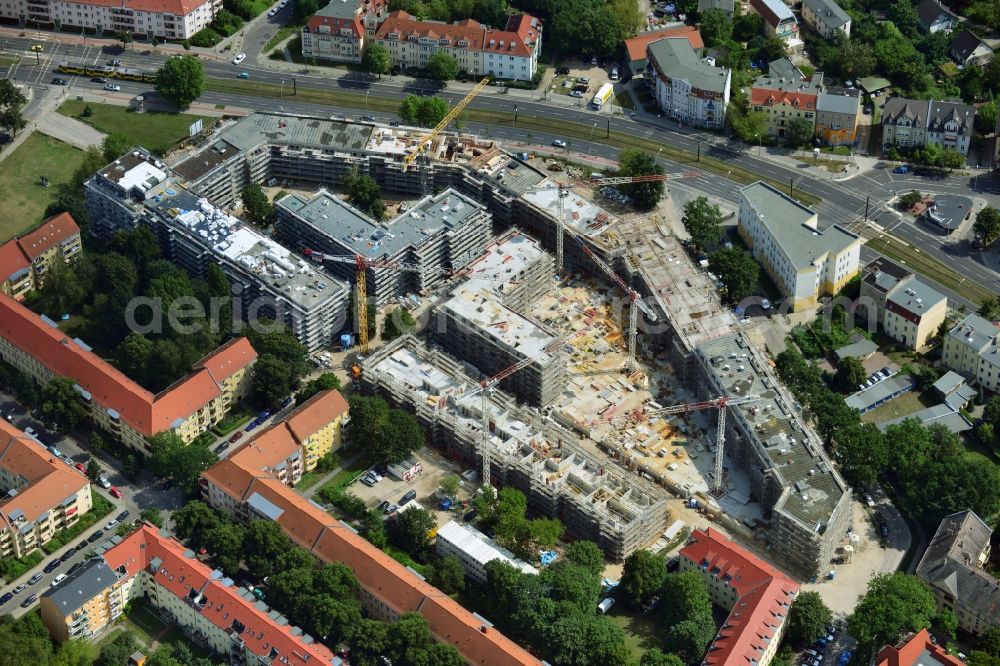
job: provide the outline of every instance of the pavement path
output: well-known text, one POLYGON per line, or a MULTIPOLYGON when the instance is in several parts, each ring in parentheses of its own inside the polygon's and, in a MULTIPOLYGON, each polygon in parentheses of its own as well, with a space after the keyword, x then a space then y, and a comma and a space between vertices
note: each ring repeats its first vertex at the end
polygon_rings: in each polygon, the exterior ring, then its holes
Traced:
POLYGON ((41 116, 37 125, 37 130, 43 133, 81 149, 85 149, 92 145, 100 145, 103 141, 105 134, 85 123, 76 119, 65 116, 53 110, 41 116))

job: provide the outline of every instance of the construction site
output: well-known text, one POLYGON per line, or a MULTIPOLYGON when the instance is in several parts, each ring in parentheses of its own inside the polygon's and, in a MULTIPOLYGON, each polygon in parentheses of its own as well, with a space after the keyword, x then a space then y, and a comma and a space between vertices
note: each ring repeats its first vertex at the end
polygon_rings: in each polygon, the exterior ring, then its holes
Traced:
MULTIPOLYGON (((438 232, 414 231, 414 240, 437 243, 446 234, 463 239, 465 250, 431 256, 440 278, 423 280, 420 252, 392 250, 416 220, 403 212, 391 222, 341 228, 342 215, 360 224, 348 205, 327 193, 286 198, 283 215, 314 235, 288 237, 341 258, 323 263, 380 306, 413 290, 433 309, 427 340, 407 336, 370 352, 359 324, 360 385, 414 411, 436 445, 453 458, 481 467, 484 481, 521 488, 535 513, 560 517, 574 537, 592 539, 615 561, 657 540, 666 528, 666 501, 671 495, 698 501, 715 519, 775 554, 785 567, 806 578, 823 573, 846 532, 850 493, 773 372, 770 361, 746 339, 733 312, 720 302, 714 280, 699 268, 670 229, 679 212, 668 196, 658 210, 642 215, 602 204, 601 189, 632 180, 594 174, 561 161, 505 151, 493 141, 438 131, 428 140, 420 131, 335 120, 257 113, 220 129, 203 150, 226 148, 227 160, 184 157, 189 188, 236 192, 247 175, 306 190, 309 183, 338 186, 350 170, 373 176, 388 196, 410 208, 420 205, 438 232), (412 271, 421 279, 400 280, 400 273, 412 271)), ((697 173, 678 173, 658 179, 697 178, 697 173)))

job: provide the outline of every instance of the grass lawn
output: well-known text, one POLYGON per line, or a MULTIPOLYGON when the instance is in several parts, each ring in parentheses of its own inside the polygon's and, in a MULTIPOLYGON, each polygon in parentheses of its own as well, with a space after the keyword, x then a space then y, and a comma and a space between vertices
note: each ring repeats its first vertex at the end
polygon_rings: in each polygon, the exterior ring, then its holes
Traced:
POLYGON ((83 152, 65 143, 39 133, 34 133, 0 164, 0 243, 34 228, 43 219, 45 210, 62 185, 70 183, 74 173, 83 162, 83 152), (50 185, 47 189, 39 184, 42 176, 48 178, 50 185))
MULTIPOLYGON (((361 472, 374 464, 376 460, 374 455, 369 454, 362 456, 336 474, 328 483, 322 487, 329 488, 331 492, 335 490, 344 488, 350 484, 361 472)), ((300 491, 304 489, 300 483, 297 487, 300 491)))
POLYGON ((4 578, 5 582, 11 582, 39 564, 43 559, 43 553, 39 550, 35 550, 20 558, 6 557, 0 558, 0 575, 4 578))
POLYGON ((832 173, 842 173, 845 167, 849 163, 839 161, 807 158, 802 160, 801 158, 797 160, 804 164, 811 166, 823 168, 832 173))
POLYGON ((211 123, 209 118, 188 114, 162 112, 153 110, 138 113, 127 107, 94 103, 87 103, 76 100, 67 100, 56 110, 61 114, 84 122, 105 133, 115 133, 125 136, 137 145, 141 145, 158 154, 162 154, 177 143, 187 137, 189 126, 199 118, 211 123), (84 108, 89 105, 93 114, 87 118, 82 116, 84 108))
POLYGON ((249 411, 238 405, 221 421, 210 430, 220 437, 227 435, 239 428, 249 421, 252 415, 249 411))
POLYGON ((930 396, 926 397, 918 391, 910 391, 862 415, 861 419, 863 423, 877 423, 910 415, 927 407, 935 405, 939 402, 930 396))
POLYGON ((300 21, 293 19, 293 21, 281 27, 271 40, 262 48, 262 53, 268 53, 284 40, 299 32, 304 24, 300 21))
POLYGON ((146 606, 146 602, 137 602, 126 618, 126 623, 131 630, 135 633, 139 639, 148 645, 151 641, 152 637, 168 626, 146 606))
POLYGON ((329 472, 319 472, 313 471, 304 474, 295 486, 296 490, 303 492, 313 486, 329 472))
POLYGON ((644 653, 648 650, 655 647, 665 650, 662 639, 666 631, 658 619, 658 614, 654 612, 648 615, 634 612, 619 601, 606 614, 609 619, 623 630, 625 634, 625 642, 629 655, 629 663, 638 663, 644 653))
POLYGON ((214 652, 193 642, 184 632, 179 626, 175 625, 161 638, 160 645, 167 645, 175 646, 179 644, 185 644, 190 650, 194 657, 212 658, 216 656, 214 652))

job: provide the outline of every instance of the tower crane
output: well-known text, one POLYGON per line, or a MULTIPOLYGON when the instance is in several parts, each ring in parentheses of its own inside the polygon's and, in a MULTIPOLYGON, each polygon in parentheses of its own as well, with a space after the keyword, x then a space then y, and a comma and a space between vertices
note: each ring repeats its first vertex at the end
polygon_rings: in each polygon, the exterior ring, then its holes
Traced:
POLYGON ((470 90, 464 98, 450 110, 440 122, 431 130, 417 138, 415 147, 403 158, 403 171, 407 170, 417 158, 425 151, 428 144, 445 130, 448 125, 490 82, 490 77, 486 76, 474 88, 470 90))
MULTIPOLYGON (((368 316, 367 307, 362 307, 367 301, 366 270, 370 268, 391 268, 405 272, 423 273, 429 271, 447 276, 460 275, 463 271, 452 271, 444 268, 432 269, 415 264, 383 259, 369 259, 360 255, 328 255, 309 248, 304 248, 302 253, 314 261, 321 262, 327 261, 341 263, 354 264, 356 268, 356 304, 358 324, 358 339, 362 354, 368 355, 368 316)), ((498 281, 509 282, 507 278, 484 276, 477 276, 477 279, 489 280, 494 279, 498 281)))
MULTIPOLYGON (((491 455, 489 441, 489 398, 498 383, 529 365, 543 354, 554 352, 566 342, 562 337, 548 344, 540 353, 522 359, 492 376, 480 381, 476 386, 472 387, 453 398, 455 400, 481 395, 481 428, 478 439, 478 446, 482 461, 481 477, 484 485, 490 485, 491 465, 491 455)), ((435 407, 435 418, 444 400, 443 398, 435 407)))
POLYGON ((602 260, 586 243, 577 238, 584 251, 598 266, 606 274, 626 293, 630 301, 629 312, 626 367, 630 372, 636 368, 636 343, 638 311, 641 310, 652 322, 657 320, 656 314, 642 300, 639 294, 622 280, 607 263, 602 260))
POLYGON ((726 407, 744 405, 762 401, 762 397, 756 394, 749 394, 739 397, 724 396, 703 401, 658 408, 650 410, 634 410, 633 417, 647 417, 685 413, 714 408, 718 410, 718 415, 716 435, 716 449, 714 463, 714 482, 713 493, 717 496, 721 495, 722 483, 722 473, 725 437, 726 407))

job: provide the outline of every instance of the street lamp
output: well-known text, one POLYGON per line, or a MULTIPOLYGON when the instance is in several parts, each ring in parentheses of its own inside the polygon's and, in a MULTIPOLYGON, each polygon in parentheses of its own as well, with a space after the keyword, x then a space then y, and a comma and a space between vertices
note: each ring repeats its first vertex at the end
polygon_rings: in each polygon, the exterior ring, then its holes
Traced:
POLYGON ((279 95, 279 99, 283 101, 283 86, 285 81, 282 79, 280 82, 279 95))
POLYGON ((592 128, 592 130, 590 134, 590 141, 588 149, 588 156, 591 155, 593 141, 593 137, 594 131, 595 131, 598 124, 599 123, 595 122, 592 128))
POLYGON ((365 96, 365 112, 367 116, 368 106, 368 98, 371 90, 367 90, 365 96))

